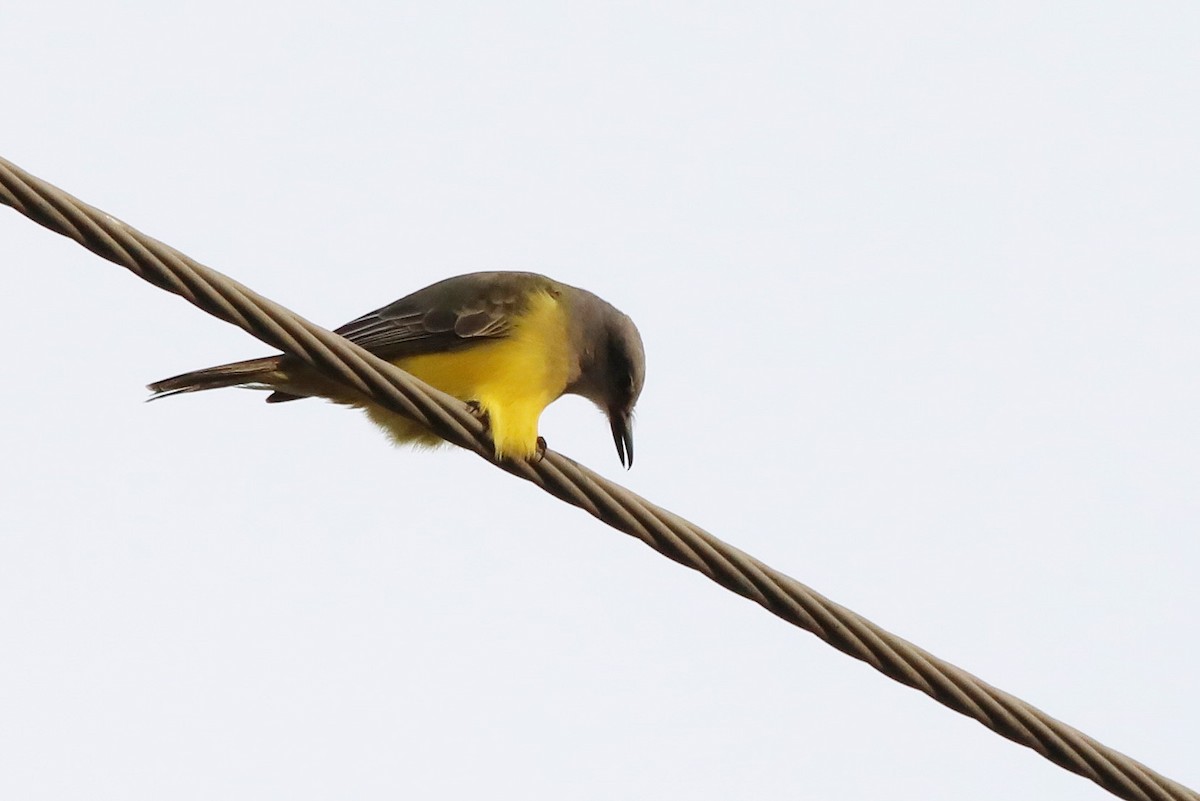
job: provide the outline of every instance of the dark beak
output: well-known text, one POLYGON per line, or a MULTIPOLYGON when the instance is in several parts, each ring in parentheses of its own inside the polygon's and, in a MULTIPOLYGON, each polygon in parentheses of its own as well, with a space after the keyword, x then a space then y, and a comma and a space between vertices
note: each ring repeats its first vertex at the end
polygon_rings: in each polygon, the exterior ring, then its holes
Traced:
POLYGON ((609 416, 614 442, 622 465, 628 469, 632 467, 633 456, 632 422, 630 413, 617 409, 609 409, 609 416))

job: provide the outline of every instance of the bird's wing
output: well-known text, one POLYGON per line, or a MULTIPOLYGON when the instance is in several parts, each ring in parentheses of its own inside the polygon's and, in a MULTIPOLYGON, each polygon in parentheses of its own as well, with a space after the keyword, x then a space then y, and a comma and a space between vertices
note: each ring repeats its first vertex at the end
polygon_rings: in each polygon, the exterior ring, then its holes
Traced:
POLYGON ((514 320, 527 308, 530 292, 550 282, 543 277, 525 273, 474 273, 439 282, 347 323, 334 332, 382 357, 389 359, 460 349, 486 340, 505 337, 512 329, 514 320))

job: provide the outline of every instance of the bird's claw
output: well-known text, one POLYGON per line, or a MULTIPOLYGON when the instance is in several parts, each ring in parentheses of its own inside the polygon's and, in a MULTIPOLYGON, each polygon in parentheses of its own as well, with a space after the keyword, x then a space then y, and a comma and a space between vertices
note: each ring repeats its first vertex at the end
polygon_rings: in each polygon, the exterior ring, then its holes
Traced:
POLYGON ((474 400, 465 401, 472 415, 478 419, 486 425, 488 424, 488 414, 479 401, 474 400))

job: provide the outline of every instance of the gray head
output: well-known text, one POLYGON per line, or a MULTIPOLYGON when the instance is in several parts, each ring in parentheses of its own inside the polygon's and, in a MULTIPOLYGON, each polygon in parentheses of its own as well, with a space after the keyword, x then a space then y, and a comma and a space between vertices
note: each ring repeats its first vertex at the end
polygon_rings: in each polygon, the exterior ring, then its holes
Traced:
POLYGON ((579 373, 567 388, 566 392, 580 395, 594 402, 608 417, 615 445, 623 466, 631 467, 633 460, 632 422, 634 408, 644 385, 645 373, 644 349, 639 332, 631 319, 598 297, 583 290, 575 290, 577 294, 572 310, 572 336, 579 359, 579 373))

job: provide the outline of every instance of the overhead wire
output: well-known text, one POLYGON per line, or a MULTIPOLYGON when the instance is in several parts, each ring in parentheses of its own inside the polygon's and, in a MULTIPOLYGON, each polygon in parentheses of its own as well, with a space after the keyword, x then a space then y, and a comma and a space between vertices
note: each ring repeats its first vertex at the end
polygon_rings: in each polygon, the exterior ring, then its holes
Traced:
POLYGON ((433 388, 343 338, 308 321, 238 283, 0 158, 0 201, 47 228, 69 238, 158 287, 182 297, 199 308, 308 363, 327 376, 348 385, 387 408, 414 419, 444 439, 468 450, 644 543, 665 556, 700 573, 899 682, 916 689, 1008 739, 1030 748, 1061 767, 1087 778, 1121 798, 1142 801, 1200 801, 1199 794, 982 680, 882 628, 698 527, 552 450, 536 461, 496 460, 486 428, 466 404, 433 388))

